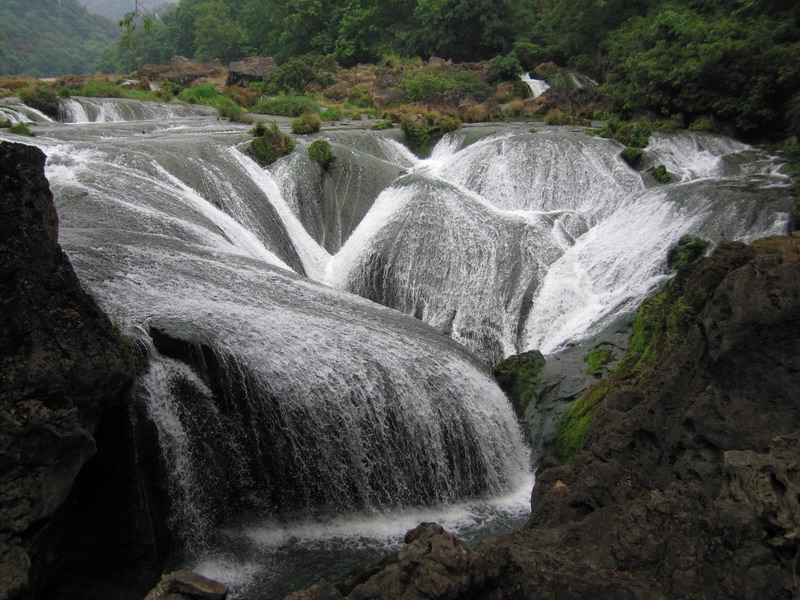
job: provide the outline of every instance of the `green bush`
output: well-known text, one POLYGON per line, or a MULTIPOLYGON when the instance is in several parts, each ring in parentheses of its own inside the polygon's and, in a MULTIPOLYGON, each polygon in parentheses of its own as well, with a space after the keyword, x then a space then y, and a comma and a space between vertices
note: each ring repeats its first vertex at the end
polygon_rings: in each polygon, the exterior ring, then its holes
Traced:
POLYGON ((511 81, 518 79, 523 70, 519 60, 513 52, 505 56, 497 56, 489 61, 488 73, 490 82, 511 81))
POLYGON ((639 166, 643 152, 642 148, 628 146, 624 148, 620 154, 620 157, 628 164, 635 169, 639 166))
POLYGON ((639 148, 643 148, 647 146, 654 127, 653 124, 645 121, 629 122, 613 118, 608 121, 605 127, 598 131, 597 135, 615 140, 628 147, 639 148))
POLYGON ((319 131, 322 123, 320 115, 317 113, 306 113, 293 120, 291 126, 292 132, 296 134, 307 134, 314 133, 319 131))
POLYGON ((325 140, 315 140, 309 147, 308 151, 310 158, 322 166, 324 169, 328 169, 334 158, 332 152, 329 142, 325 140))
POLYGON ((659 183, 666 184, 671 182, 673 178, 664 165, 659 165, 650 170, 650 173, 659 183))
POLYGON ((318 105, 313 99, 303 96, 281 95, 276 97, 262 98, 258 103, 255 109, 256 113, 296 117, 306 113, 313 113, 318 111, 318 105))
POLYGON ((423 114, 419 113, 405 115, 400 122, 406 144, 420 156, 428 155, 434 143, 445 134, 461 127, 461 121, 454 117, 432 112, 423 114))
POLYGON ((207 105, 220 94, 216 90, 213 85, 202 85, 190 89, 188 88, 181 91, 178 95, 179 99, 190 104, 202 104, 207 105))
POLYGON ((336 107, 329 107, 324 110, 321 114, 321 119, 325 121, 338 121, 343 119, 342 112, 336 107))
POLYGON ((532 71, 539 63, 543 62, 545 55, 545 50, 538 44, 528 42, 518 41, 513 44, 512 52, 518 59, 521 66, 524 71, 532 71))
POLYGON ((256 137, 262 137, 267 131, 267 127, 263 120, 258 120, 250 131, 250 134, 256 137))
POLYGON ((566 116, 559 108, 555 108, 548 111, 546 115, 544 120, 546 125, 565 125, 568 121, 566 116))
POLYGON ((263 165, 267 165, 271 164, 280 158, 291 153, 294 149, 296 144, 294 139, 290 136, 280 131, 276 122, 272 122, 261 137, 257 137, 250 143, 249 150, 250 154, 263 165))
POLYGON ((19 94, 21 100, 27 105, 53 118, 58 118, 58 112, 59 98, 54 92, 38 84, 35 88, 29 89, 21 90, 19 94))
POLYGON ((303 93, 311 87, 322 88, 332 85, 335 81, 334 74, 338 68, 335 61, 329 57, 309 55, 294 56, 276 69, 266 80, 266 85, 280 91, 288 92, 303 93))
POLYGON ((71 96, 71 91, 69 88, 65 87, 61 87, 58 91, 57 93, 59 97, 65 99, 69 99, 71 96))

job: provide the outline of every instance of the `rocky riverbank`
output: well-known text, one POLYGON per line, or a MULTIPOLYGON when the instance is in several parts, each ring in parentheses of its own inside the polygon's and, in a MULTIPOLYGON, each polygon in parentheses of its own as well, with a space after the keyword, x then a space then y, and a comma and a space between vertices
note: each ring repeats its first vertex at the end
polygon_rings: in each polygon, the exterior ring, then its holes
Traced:
POLYGON ((723 244, 713 255, 683 268, 661 296, 640 310, 630 353, 594 395, 596 409, 582 449, 569 464, 544 470, 538 478, 530 521, 523 530, 486 541, 470 551, 436 525, 423 525, 407 535, 405 548, 333 585, 327 581, 292 595, 292 600, 329 600, 341 598, 636 598, 797 598, 800 525, 800 450, 797 443, 800 431, 800 237, 764 239, 753 246, 723 244))

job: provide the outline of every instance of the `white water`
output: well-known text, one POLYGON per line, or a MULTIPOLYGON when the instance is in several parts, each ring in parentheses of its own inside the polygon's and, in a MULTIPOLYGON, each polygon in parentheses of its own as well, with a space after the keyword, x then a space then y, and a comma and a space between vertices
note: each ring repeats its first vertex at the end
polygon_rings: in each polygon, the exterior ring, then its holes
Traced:
POLYGON ((545 81, 532 78, 528 72, 520 76, 520 78, 527 87, 529 93, 529 97, 536 98, 543 94, 546 90, 550 89, 550 85, 545 81))
POLYGON ((297 152, 264 171, 239 151, 246 129, 210 119, 163 119, 148 122, 38 126, 34 140, 0 131, 0 139, 37 143, 49 156, 47 170, 61 219, 61 240, 82 281, 116 322, 147 349, 151 362, 139 389, 159 432, 161 450, 170 467, 175 526, 194 550, 199 569, 238 585, 243 598, 269 597, 277 574, 293 570, 280 557, 292 556, 292 565, 310 564, 313 572, 289 577, 306 584, 335 546, 338 559, 365 546, 391 548, 416 518, 446 520, 467 533, 478 523, 519 518, 531 487, 527 454, 510 406, 479 362, 459 346, 420 322, 431 324, 488 361, 535 347, 547 353, 585 338, 619 314, 632 311, 666 276, 666 253, 682 234, 693 233, 712 240, 747 239, 785 231, 789 216, 757 198, 754 188, 786 185, 774 159, 754 149, 717 136, 682 134, 656 136, 645 158, 681 175, 682 182, 653 188, 619 159, 619 144, 560 128, 532 134, 523 129, 471 128, 445 137, 427 160, 419 160, 388 133, 328 132, 338 163, 325 177, 300 146, 297 152), (157 350, 151 338, 158 330, 183 341, 192 359, 157 350), (417 317, 411 318, 352 295, 351 291, 417 317), (213 386, 202 368, 216 372, 213 386))

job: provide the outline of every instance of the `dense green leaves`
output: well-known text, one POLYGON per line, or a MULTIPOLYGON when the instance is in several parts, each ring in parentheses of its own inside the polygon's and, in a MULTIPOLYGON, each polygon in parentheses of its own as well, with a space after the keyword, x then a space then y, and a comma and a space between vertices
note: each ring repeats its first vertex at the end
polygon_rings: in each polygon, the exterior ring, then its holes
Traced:
POLYGON ((738 131, 745 132, 764 127, 780 127, 788 107, 787 102, 800 87, 800 33, 794 23, 778 19, 772 15, 749 16, 715 15, 713 19, 694 10, 675 10, 666 8, 646 18, 633 18, 609 36, 607 43, 610 58, 616 63, 604 88, 617 110, 627 113, 648 111, 664 116, 680 114, 688 125, 697 117, 709 115, 719 122, 731 123, 738 131))

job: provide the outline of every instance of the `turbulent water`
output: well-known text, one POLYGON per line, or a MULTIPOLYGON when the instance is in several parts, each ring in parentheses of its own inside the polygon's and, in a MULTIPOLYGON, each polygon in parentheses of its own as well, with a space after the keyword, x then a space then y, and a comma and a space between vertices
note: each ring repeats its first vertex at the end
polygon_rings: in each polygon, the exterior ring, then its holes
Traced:
MULTIPOLYGON (((63 104, 62 118, 82 124, 60 124, 38 118, 33 140, 0 132, 0 139, 36 143, 48 156, 47 174, 56 197, 63 245, 85 286, 148 357, 138 393, 157 429, 174 501, 173 525, 193 553, 195 567, 232 583, 240 597, 273 598, 324 573, 337 578, 351 561, 362 562, 366 553, 391 547, 416 520, 444 520, 463 532, 501 527, 525 515, 531 483, 528 454, 510 406, 485 369, 502 356, 533 348, 549 353, 602 329, 609 320, 630 311, 666 277, 666 252, 687 232, 718 242, 786 232, 789 216, 778 161, 762 152, 719 136, 683 133, 655 136, 645 155, 649 165, 664 164, 680 181, 662 186, 628 167, 619 157, 620 145, 582 132, 556 128, 474 127, 446 136, 426 161, 414 157, 392 132, 332 130, 319 134, 330 141, 337 160, 328 174, 308 158, 305 138, 294 153, 264 170, 242 152, 247 129, 183 107, 78 98, 63 104)), ((0 108, 0 117, 33 120, 25 108, 13 103, 0 108)))

